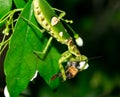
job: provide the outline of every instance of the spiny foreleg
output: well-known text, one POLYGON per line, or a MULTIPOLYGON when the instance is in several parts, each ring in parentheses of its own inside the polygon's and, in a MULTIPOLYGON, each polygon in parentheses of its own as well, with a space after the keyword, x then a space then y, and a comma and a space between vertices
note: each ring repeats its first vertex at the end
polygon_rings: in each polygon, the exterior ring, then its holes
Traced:
POLYGON ((64 62, 68 62, 69 57, 72 55, 69 51, 67 51, 62 54, 60 59, 59 60, 59 66, 61 73, 61 75, 63 79, 63 81, 66 81, 66 76, 64 68, 62 64, 64 62))

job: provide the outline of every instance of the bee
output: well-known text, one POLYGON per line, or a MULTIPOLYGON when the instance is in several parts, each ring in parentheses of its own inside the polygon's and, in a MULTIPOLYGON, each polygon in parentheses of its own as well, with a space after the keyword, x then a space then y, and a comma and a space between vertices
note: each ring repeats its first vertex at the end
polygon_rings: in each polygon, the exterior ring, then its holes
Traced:
MULTIPOLYGON (((78 62, 74 61, 72 62, 67 62, 67 66, 65 68, 66 79, 71 79, 75 77, 78 73, 79 72, 88 68, 90 66, 84 61, 78 62)), ((62 77, 61 73, 59 73, 54 75, 53 75, 51 79, 52 80, 53 80, 59 77, 61 78, 62 77)))

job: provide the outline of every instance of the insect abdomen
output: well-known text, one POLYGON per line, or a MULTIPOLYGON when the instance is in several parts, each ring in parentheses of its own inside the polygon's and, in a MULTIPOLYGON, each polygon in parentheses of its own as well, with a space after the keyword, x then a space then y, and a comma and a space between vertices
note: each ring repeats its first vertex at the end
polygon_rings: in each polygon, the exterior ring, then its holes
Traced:
POLYGON ((55 13, 51 6, 44 0, 33 0, 34 12, 36 18, 38 22, 43 28, 47 30, 49 34, 55 38, 60 42, 64 44, 66 44, 66 42, 70 37, 70 36, 67 32, 62 24, 58 18, 58 17, 55 13))

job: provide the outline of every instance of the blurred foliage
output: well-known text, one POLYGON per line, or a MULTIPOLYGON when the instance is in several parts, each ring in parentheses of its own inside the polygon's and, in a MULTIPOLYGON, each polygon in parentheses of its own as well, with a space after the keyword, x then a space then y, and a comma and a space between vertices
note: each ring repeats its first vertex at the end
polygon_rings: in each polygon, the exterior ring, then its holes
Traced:
MULTIPOLYGON (((83 39, 84 41, 84 46, 80 48, 81 53, 84 54, 89 57, 89 63, 90 67, 85 71, 81 72, 73 79, 63 83, 55 90, 51 90, 45 83, 40 76, 37 77, 34 82, 30 83, 30 84, 26 90, 21 95, 21 97, 28 97, 29 95, 33 95, 30 97, 120 97, 120 73, 119 66, 120 54, 119 52, 120 48, 119 44, 120 40, 120 0, 48 0, 53 7, 64 10, 67 14, 65 18, 74 20, 74 22, 72 26, 76 32, 78 32, 83 39), (22 95, 25 94, 27 95, 22 95)), ((5 83, 4 84, 5 80, 3 74, 3 73, 0 72, 0 86, 3 87, 5 83)), ((0 71, 3 71, 3 64, 2 59, 3 61, 2 55, 0 58, 0 71)), ((2 91, 0 96, 1 97, 2 97, 2 91)))

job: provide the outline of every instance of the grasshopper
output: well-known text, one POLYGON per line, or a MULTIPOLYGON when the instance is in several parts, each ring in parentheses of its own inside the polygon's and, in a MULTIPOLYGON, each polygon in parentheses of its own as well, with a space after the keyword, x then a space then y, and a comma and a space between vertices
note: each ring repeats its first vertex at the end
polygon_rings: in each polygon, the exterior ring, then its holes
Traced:
MULTIPOLYGON (((66 22, 69 22, 69 20, 65 20, 62 18, 65 14, 66 13, 62 11, 57 9, 52 8, 45 0, 33 0, 33 4, 34 14, 37 21, 40 25, 41 26, 51 35, 50 39, 49 39, 47 44, 42 52, 37 52, 35 53, 41 54, 45 54, 49 46, 49 45, 53 38, 55 38, 58 42, 62 44, 67 45, 68 49, 68 50, 63 53, 60 58, 58 62, 61 74, 60 72, 60 74, 64 82, 68 78, 72 78, 79 72, 77 71, 81 71, 87 68, 88 66, 88 60, 86 56, 85 55, 81 55, 81 54, 77 47, 74 43, 72 38, 67 31, 63 25, 61 21, 62 20, 66 22), (65 70, 62 64, 64 62, 68 62, 67 67, 69 67, 65 70), (58 16, 56 15, 55 10, 57 10, 61 12, 62 13, 58 16), (74 73, 72 68, 73 67, 77 70, 74 75, 74 73), (69 76, 69 74, 73 74, 73 76, 69 76), (72 63, 76 63, 77 65, 73 66, 75 65, 72 63), (70 62, 73 65, 69 65, 70 62), (82 63, 85 63, 83 64, 82 65, 81 67, 81 62, 82 63)), ((77 41, 77 39, 81 39, 82 42, 82 40, 83 39, 79 38, 78 34, 74 33, 74 37, 77 41)))

